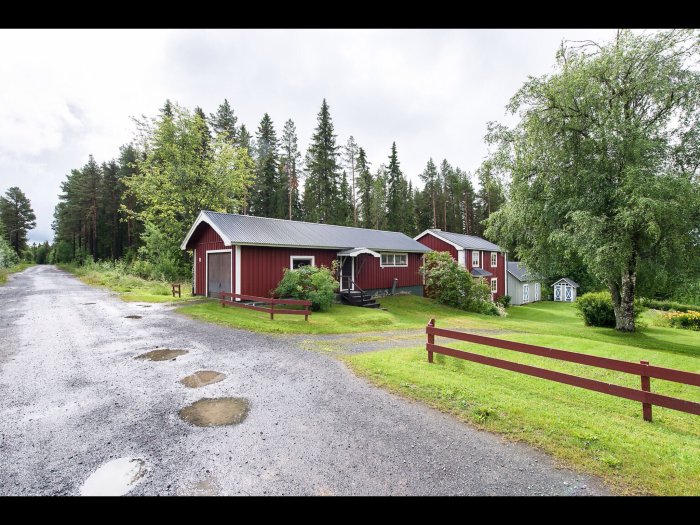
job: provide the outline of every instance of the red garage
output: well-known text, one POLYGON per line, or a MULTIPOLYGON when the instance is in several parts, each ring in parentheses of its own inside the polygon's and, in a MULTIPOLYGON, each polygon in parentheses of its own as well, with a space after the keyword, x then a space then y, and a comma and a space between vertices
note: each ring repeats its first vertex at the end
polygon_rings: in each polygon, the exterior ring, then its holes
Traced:
POLYGON ((303 265, 328 266, 337 258, 339 265, 340 291, 345 292, 361 290, 372 293, 395 291, 407 291, 422 296, 421 256, 431 250, 402 233, 241 215, 202 211, 188 233, 181 246, 182 250, 192 250, 194 259, 193 286, 196 295, 216 296, 223 291, 269 298, 282 277, 285 268, 297 268, 303 265))

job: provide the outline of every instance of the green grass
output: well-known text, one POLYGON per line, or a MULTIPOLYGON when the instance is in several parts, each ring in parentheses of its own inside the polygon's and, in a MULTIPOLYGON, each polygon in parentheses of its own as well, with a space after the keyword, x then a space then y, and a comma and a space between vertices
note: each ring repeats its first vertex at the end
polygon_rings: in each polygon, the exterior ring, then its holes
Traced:
POLYGON ((20 272, 30 267, 35 265, 35 263, 25 262, 21 262, 9 268, 0 268, 0 286, 6 283, 10 274, 20 272))
MULTIPOLYGON (((260 332, 278 333, 330 334, 416 329, 424 328, 431 316, 448 320, 456 326, 462 326, 474 322, 463 311, 440 305, 432 301, 411 295, 380 298, 379 302, 387 311, 334 304, 327 312, 313 312, 307 323, 302 316, 292 315, 278 315, 271 321, 266 313, 233 307, 222 307, 218 301, 213 300, 200 304, 184 306, 179 311, 196 319, 260 332)), ((483 319, 489 316, 476 316, 483 319)))
POLYGON ((89 285, 105 287, 119 293, 120 298, 125 301, 160 303, 164 302, 181 301, 192 298, 190 283, 181 283, 182 298, 172 296, 170 283, 143 279, 139 277, 127 274, 117 269, 108 269, 96 267, 59 264, 59 267, 74 274, 82 281, 89 285))
MULTIPOLYGON (((541 448, 564 464, 605 478, 616 493, 700 495, 700 417, 654 406, 654 422, 643 422, 640 403, 437 354, 433 365, 429 364, 424 347, 358 354, 344 358, 355 372, 386 388, 453 414, 474 425, 541 448)), ((544 302, 509 309, 509 316, 501 319, 467 314, 474 328, 509 329, 513 331, 496 337, 631 361, 645 359, 657 365, 700 373, 700 333, 653 326, 654 311, 644 313, 646 326, 634 334, 620 334, 611 329, 585 327, 570 304, 544 302)), ((449 346, 622 385, 639 388, 639 377, 479 345, 451 342, 449 346)), ((652 391, 700 402, 700 388, 652 379, 652 391)), ((438 317, 437 326, 449 326, 449 322, 438 317)))

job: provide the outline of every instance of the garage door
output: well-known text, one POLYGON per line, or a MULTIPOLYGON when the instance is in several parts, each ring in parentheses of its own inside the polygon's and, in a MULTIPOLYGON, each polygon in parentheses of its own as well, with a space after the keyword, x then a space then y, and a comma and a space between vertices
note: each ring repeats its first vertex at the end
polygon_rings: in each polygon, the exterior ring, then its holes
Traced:
POLYGON ((231 252, 223 252, 219 253, 207 253, 207 274, 208 286, 207 293, 209 297, 219 297, 220 292, 231 292, 231 252))

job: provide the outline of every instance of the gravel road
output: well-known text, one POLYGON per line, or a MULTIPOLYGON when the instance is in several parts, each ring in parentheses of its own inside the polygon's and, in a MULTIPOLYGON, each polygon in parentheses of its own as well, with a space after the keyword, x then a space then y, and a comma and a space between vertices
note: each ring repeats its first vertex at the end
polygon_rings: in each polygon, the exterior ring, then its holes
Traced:
POLYGON ((142 476, 127 492, 133 495, 183 495, 187 494, 258 495, 583 495, 608 494, 601 480, 556 467, 551 458, 525 445, 509 443, 495 435, 473 429, 447 415, 383 391, 354 376, 340 360, 301 348, 293 338, 272 337, 198 322, 175 313, 172 306, 125 303, 108 291, 90 287, 52 266, 36 266, 13 276, 0 290, 0 495, 76 495, 89 477, 109 460, 142 459, 142 476), (251 404, 247 418, 233 427, 194 427, 179 418, 178 410, 203 397, 246 397, 251 404), (177 381, 201 369, 226 373, 225 380, 199 388, 187 388, 177 381), (189 353, 170 361, 135 360, 136 355, 162 348, 187 349, 189 353))

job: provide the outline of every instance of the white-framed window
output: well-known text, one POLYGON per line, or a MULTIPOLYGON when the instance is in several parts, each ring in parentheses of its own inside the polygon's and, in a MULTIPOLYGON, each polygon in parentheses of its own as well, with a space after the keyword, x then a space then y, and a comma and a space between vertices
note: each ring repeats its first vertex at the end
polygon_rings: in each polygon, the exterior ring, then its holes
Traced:
POLYGON ((408 267, 408 257, 407 253, 381 253, 381 267, 408 267))
POLYGON ((491 291, 492 293, 496 293, 497 291, 497 278, 491 278, 491 282, 490 283, 491 287, 491 291))
POLYGON ((315 266, 315 256, 290 256, 290 269, 297 269, 303 266, 315 266))
POLYGON ((497 252, 491 252, 491 267, 493 268, 497 267, 497 252))
POLYGON ((472 250, 472 267, 480 267, 479 260, 479 251, 477 250, 472 250))

